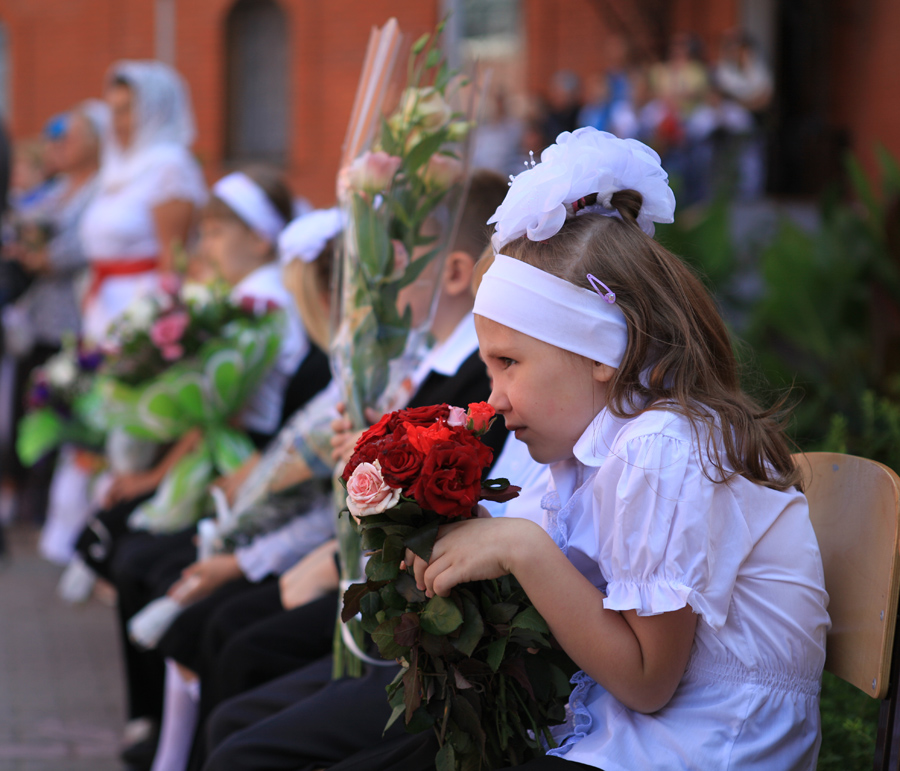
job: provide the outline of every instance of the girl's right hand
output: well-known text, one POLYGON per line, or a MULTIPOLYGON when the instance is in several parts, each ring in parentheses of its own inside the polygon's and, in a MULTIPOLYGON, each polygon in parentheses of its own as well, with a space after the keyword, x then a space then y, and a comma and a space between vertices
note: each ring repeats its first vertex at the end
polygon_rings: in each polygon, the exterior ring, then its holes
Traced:
POLYGON ((473 581, 497 578, 513 572, 509 556, 524 548, 530 540, 546 538, 544 531, 532 521, 513 517, 489 518, 477 518, 442 526, 428 562, 407 550, 405 565, 412 569, 418 588, 431 598, 435 595, 446 597, 457 584, 473 581))

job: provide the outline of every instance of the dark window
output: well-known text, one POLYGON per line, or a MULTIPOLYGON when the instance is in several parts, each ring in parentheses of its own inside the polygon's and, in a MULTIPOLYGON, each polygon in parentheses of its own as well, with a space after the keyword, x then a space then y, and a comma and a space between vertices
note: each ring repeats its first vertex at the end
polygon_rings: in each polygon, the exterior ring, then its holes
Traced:
POLYGON ((227 154, 229 159, 240 161, 250 160, 283 162, 287 155, 288 119, 288 32, 286 15, 275 0, 238 0, 229 13, 226 25, 227 98, 227 154))
POLYGON ((519 0, 464 0, 464 29, 463 33, 465 38, 506 37, 515 37, 518 33, 520 18, 519 0))

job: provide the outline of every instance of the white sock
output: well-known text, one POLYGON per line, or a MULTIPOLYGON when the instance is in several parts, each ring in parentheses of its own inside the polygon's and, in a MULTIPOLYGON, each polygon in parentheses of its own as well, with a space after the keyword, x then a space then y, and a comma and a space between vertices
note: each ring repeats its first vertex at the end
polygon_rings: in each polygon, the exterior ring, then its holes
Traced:
POLYGON ((166 674, 163 719, 158 747, 151 771, 184 771, 188 762, 199 712, 200 684, 198 680, 187 681, 183 679, 176 663, 170 659, 166 659, 166 674))

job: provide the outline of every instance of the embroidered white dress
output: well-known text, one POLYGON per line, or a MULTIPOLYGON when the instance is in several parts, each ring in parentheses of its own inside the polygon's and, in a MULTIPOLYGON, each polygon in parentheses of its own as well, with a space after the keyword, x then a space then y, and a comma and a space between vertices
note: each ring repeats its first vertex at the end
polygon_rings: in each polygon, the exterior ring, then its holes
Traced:
POLYGON ((81 234, 84 251, 92 266, 93 284, 85 301, 83 325, 83 335, 98 342, 104 340, 109 326, 137 296, 156 290, 158 278, 152 262, 160 258, 160 246, 153 217, 153 208, 170 201, 186 201, 200 207, 206 200, 205 182, 198 164, 188 150, 196 136, 189 90, 183 78, 169 65, 155 60, 121 60, 111 65, 106 82, 127 84, 131 91, 132 135, 128 146, 121 146, 114 133, 104 145, 97 195, 82 219, 81 234))
MULTIPOLYGON (((80 230, 84 250, 91 263, 140 261, 159 257, 160 251, 152 209, 166 201, 179 200, 189 201, 198 206, 206 201, 205 184, 198 164, 186 148, 175 144, 162 144, 146 149, 132 165, 131 174, 125 179, 105 182, 101 174, 101 187, 82 218, 80 230)), ((155 270, 132 275, 110 276, 100 285, 95 294, 85 300, 83 327, 85 336, 96 341, 104 340, 109 324, 120 316, 134 299, 158 289, 158 274, 155 270)))
POLYGON ((739 476, 727 484, 715 484, 705 477, 687 419, 670 411, 650 411, 631 419, 618 419, 603 410, 576 444, 573 459, 553 465, 551 489, 543 501, 545 529, 583 575, 605 594, 604 607, 649 616, 690 606, 699 616, 687 670, 670 703, 649 716, 630 710, 583 672, 575 674, 569 723, 554 730, 561 746, 549 753, 609 771, 747 769, 814 771, 820 740, 819 695, 829 621, 821 560, 805 497, 799 491, 775 492, 739 476))

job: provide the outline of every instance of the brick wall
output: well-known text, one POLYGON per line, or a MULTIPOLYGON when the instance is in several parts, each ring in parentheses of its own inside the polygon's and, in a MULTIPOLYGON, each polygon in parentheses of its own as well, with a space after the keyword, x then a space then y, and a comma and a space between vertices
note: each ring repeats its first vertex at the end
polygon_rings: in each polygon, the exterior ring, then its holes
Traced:
MULTIPOLYGON (((295 190, 318 205, 331 203, 337 162, 370 29, 395 14, 411 38, 434 27, 441 0, 278 0, 287 18, 290 46, 290 146, 285 168, 295 190)), ((12 133, 16 138, 36 134, 49 116, 89 96, 100 96, 104 72, 114 59, 153 57, 155 41, 155 0, 0 0, 0 20, 6 27, 11 51, 12 133)), ((890 34, 900 25, 900 4, 893 0, 876 0, 863 4, 842 0, 849 20, 834 30, 833 121, 847 128, 855 146, 867 150, 878 140, 900 155, 900 104, 895 97, 900 76, 900 51, 890 34)), ((530 91, 543 92, 553 72, 565 66, 586 75, 605 67, 604 43, 611 33, 629 29, 640 35, 642 21, 633 0, 522 0, 524 44, 524 83, 530 91)), ((234 0, 176 0, 176 64, 191 85, 199 132, 195 148, 211 181, 224 171, 225 20, 234 0)), ((672 0, 667 7, 672 29, 696 31, 712 47, 721 31, 738 21, 741 0, 672 0)), ((641 43, 649 50, 652 40, 641 43)))

